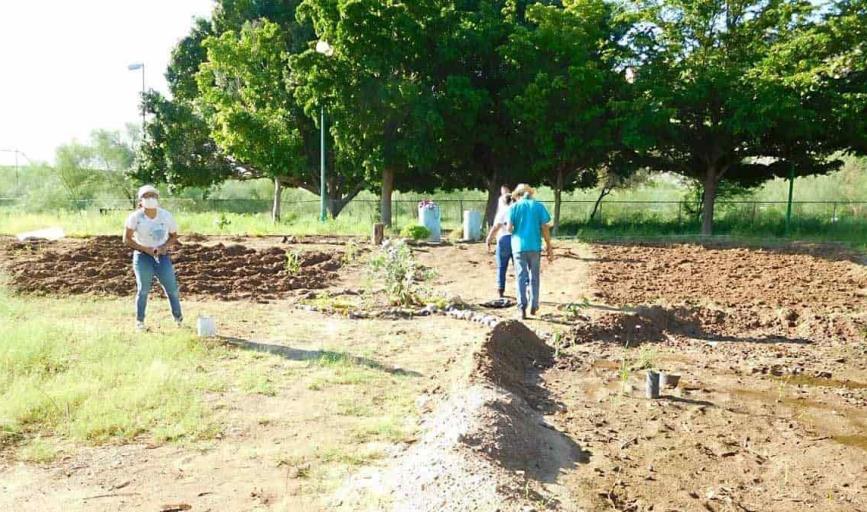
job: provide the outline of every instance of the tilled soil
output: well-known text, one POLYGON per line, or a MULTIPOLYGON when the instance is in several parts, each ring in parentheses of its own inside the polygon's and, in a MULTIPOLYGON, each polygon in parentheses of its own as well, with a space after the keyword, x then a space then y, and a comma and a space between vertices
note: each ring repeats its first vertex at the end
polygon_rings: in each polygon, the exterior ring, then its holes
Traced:
POLYGON ((655 246, 631 245, 600 245, 593 247, 597 257, 593 265, 598 298, 624 311, 597 317, 592 323, 578 324, 571 335, 576 343, 604 339, 621 343, 663 340, 671 336, 723 341, 758 339, 796 343, 850 343, 862 340, 867 324, 867 271, 855 260, 815 250, 802 253, 784 250, 733 248, 707 248, 695 245, 655 246))
POLYGON ((582 510, 742 510, 867 510, 867 331, 867 271, 858 258, 823 250, 810 251, 706 247, 691 245, 655 246, 605 244, 593 246, 594 301, 564 329, 562 351, 553 368, 543 374, 544 387, 564 405, 549 418, 592 455, 587 465, 561 479, 582 510), (645 399, 645 368, 671 372, 682 377, 677 388, 662 389, 660 400, 645 399))
MULTIPOLYGON (((171 255, 182 294, 227 300, 248 300, 267 301, 283 297, 293 290, 324 288, 334 279, 342 261, 340 254, 313 250, 288 251, 280 246, 256 249, 239 244, 223 244, 207 245, 196 243, 185 243, 171 255), (289 251, 296 255, 298 266, 297 272, 286 263, 289 251)), ((15 290, 22 293, 61 295, 88 294, 127 296, 135 293, 135 281, 131 264, 131 251, 122 244, 120 237, 101 236, 82 240, 66 240, 59 242, 32 241, 28 242, 9 241, 0 245, 3 257, 2 264, 10 277, 9 284, 15 290)))
POLYGON ((669 246, 601 244, 592 246, 596 257, 593 267, 598 293, 608 304, 620 306, 659 303, 657 302, 693 304, 714 303, 720 307, 744 310, 778 308, 790 308, 802 316, 804 311, 819 313, 861 313, 867 301, 867 274, 862 263, 855 261, 857 257, 817 250, 797 252, 793 249, 710 248, 686 244, 669 246))

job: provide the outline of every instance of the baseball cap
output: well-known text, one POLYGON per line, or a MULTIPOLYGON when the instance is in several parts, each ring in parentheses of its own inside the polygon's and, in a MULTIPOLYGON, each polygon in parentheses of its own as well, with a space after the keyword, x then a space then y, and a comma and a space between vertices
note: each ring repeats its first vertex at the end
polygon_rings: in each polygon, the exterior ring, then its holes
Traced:
POLYGON ((151 185, 144 185, 138 189, 137 195, 138 199, 142 199, 145 194, 150 193, 155 193, 159 197, 159 192, 155 186, 151 185))

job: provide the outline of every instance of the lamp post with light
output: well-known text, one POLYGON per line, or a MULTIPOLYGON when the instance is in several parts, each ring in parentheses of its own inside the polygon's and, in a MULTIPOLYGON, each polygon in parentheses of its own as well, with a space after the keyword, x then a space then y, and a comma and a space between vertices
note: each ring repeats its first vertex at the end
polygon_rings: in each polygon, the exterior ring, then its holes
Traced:
POLYGON ((141 69, 142 83, 142 91, 141 89, 142 97, 142 134, 144 133, 145 119, 145 107, 144 103, 145 85, 145 63, 134 63, 129 65, 128 66, 128 70, 133 71, 141 69))
MULTIPOLYGON (((326 167, 325 156, 326 152, 325 141, 325 107, 323 102, 320 113, 320 143, 321 147, 320 164, 320 221, 325 222, 327 219, 326 196, 327 192, 326 187, 326 167)), ((327 57, 331 57, 334 53, 334 48, 326 41, 321 40, 316 44, 315 51, 327 57)))

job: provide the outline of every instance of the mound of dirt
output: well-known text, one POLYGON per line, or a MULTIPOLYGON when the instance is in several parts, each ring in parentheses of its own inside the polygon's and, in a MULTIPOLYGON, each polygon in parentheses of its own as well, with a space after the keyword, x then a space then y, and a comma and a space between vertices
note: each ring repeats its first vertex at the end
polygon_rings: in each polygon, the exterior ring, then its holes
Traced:
MULTIPOLYGON (((278 298, 293 290, 323 288, 336 276, 335 271, 341 267, 341 259, 338 255, 317 251, 297 252, 299 268, 297 272, 290 271, 287 265, 287 250, 277 247, 258 250, 238 244, 226 245, 220 243, 213 245, 186 243, 172 255, 173 261, 183 295, 205 296, 225 300, 269 300, 278 298)), ((29 242, 13 242, 3 246, 4 266, 10 275, 10 286, 17 291, 25 293, 64 295, 89 293, 118 296, 127 296, 135 293, 135 281, 131 265, 131 251, 122 244, 120 237, 102 236, 79 241, 70 239, 61 243, 29 242)), ((154 290, 160 289, 155 282, 154 290)))
POLYGON ((363 504, 376 500, 389 502, 394 511, 518 511, 533 510, 542 501, 553 507, 559 503, 558 498, 546 484, 553 482, 562 469, 573 465, 586 456, 573 441, 546 423, 538 409, 543 407, 537 396, 545 392, 534 385, 536 370, 552 362, 552 350, 524 325, 514 321, 499 323, 474 352, 469 374, 459 381, 431 415, 423 422, 421 438, 383 470, 363 473, 354 477, 338 494, 337 502, 343 510, 356 510, 363 504))
POLYGON ((468 380, 472 382, 491 383, 523 396, 527 389, 528 373, 541 368, 549 367, 553 362, 553 349, 547 345, 532 331, 523 324, 516 321, 506 321, 496 325, 480 348, 473 354, 473 368, 468 380))

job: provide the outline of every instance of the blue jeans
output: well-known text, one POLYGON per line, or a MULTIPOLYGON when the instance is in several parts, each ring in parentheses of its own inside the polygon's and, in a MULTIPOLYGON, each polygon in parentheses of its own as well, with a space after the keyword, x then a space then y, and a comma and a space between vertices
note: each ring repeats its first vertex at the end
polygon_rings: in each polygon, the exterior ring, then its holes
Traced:
POLYGON ((506 275, 509 262, 512 258, 511 239, 511 235, 504 235, 497 242, 495 259, 497 267, 497 278, 498 290, 501 291, 505 290, 506 280, 506 275))
POLYGON ((163 255, 159 257, 159 263, 151 256, 134 250, 133 259, 133 266, 137 284, 136 305, 137 321, 144 321, 149 293, 152 287, 153 277, 157 278, 169 300, 172 313, 176 320, 182 320, 182 314, 179 296, 179 289, 172 263, 169 255, 163 255))
POLYGON ((514 254, 515 265, 517 272, 517 280, 516 278, 518 308, 521 310, 526 310, 529 304, 531 310, 537 310, 539 306, 541 252, 519 252, 514 254))

